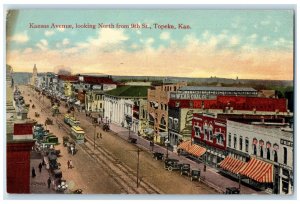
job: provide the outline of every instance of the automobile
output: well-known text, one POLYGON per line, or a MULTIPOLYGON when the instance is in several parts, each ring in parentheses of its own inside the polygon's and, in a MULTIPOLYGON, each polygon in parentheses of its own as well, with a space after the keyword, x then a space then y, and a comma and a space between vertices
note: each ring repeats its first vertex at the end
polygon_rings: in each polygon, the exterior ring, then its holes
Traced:
POLYGON ((175 159, 166 159, 165 162, 164 168, 170 171, 176 170, 180 170, 180 169, 182 165, 182 164, 179 163, 179 160, 175 159))
POLYGON ((77 189, 71 192, 74 194, 82 194, 82 189, 77 189))
POLYGON ((131 143, 136 144, 137 143, 137 139, 135 138, 130 138, 132 137, 128 138, 128 141, 131 143))
POLYGON ((190 176, 191 181, 196 180, 198 180, 200 182, 201 179, 200 178, 201 171, 199 170, 197 170, 193 169, 192 171, 191 169, 190 176))
POLYGON ((63 136, 63 146, 66 147, 68 142, 69 142, 69 137, 67 136, 63 136))
POLYGON ((156 160, 163 160, 164 154, 159 152, 153 152, 153 158, 156 160))
POLYGON ((182 164, 181 168, 180 169, 180 174, 183 175, 188 175, 189 177, 190 171, 190 164, 182 164))
POLYGON ((227 187, 225 193, 226 194, 240 194, 240 189, 236 187, 227 187))

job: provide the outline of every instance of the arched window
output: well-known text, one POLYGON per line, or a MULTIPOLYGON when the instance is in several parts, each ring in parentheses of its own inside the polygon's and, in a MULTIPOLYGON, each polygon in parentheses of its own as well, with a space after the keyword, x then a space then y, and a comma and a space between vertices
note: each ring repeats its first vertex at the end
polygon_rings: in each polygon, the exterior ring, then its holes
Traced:
POLYGON ((258 142, 256 138, 253 138, 252 146, 253 148, 253 154, 256 155, 257 155, 257 144, 258 142))
POLYGON ((263 140, 259 140, 260 153, 260 157, 262 157, 263 159, 264 153, 263 154, 264 141, 263 140))

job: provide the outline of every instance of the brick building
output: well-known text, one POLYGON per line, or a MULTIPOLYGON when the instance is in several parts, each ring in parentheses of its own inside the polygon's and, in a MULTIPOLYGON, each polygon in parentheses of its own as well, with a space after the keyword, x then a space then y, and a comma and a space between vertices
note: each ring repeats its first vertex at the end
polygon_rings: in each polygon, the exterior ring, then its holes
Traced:
POLYGON ((147 103, 147 110, 149 114, 149 127, 147 131, 148 136, 153 137, 154 142, 163 144, 165 139, 168 137, 168 104, 170 96, 170 92, 175 91, 177 91, 180 87, 185 86, 188 84, 185 82, 180 82, 175 84, 170 83, 166 83, 157 85, 153 85, 149 90, 148 88, 147 103))

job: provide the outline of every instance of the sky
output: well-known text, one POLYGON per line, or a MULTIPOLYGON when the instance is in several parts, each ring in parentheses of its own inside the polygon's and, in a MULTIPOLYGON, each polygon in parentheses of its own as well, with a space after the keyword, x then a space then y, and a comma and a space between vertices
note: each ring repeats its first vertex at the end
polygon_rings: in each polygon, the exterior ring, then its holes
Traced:
POLYGON ((46 9, 24 9, 19 11, 15 21, 9 20, 7 25, 12 29, 7 34, 7 64, 11 65, 15 72, 20 71, 31 72, 35 63, 39 72, 57 72, 61 67, 70 70, 72 74, 83 73, 101 73, 114 75, 208 77, 214 76, 228 78, 293 80, 293 32, 294 26, 293 19, 294 13, 290 10, 123 10, 116 10, 58 9, 54 10, 46 9), (76 28, 76 24, 81 25, 96 25, 95 29, 91 28, 76 28), (70 28, 56 28, 51 25, 70 25, 70 28), (114 25, 114 27, 98 28, 99 24, 114 25), (132 28, 130 24, 138 24, 141 28, 132 28), (157 25, 169 25, 173 25, 175 29, 157 25), (130 27, 117 28, 117 25, 127 25, 130 27), (185 25, 188 29, 180 28, 179 24, 185 25), (147 25, 147 28, 142 28, 142 24, 147 25), (39 25, 43 28, 33 28, 39 25))

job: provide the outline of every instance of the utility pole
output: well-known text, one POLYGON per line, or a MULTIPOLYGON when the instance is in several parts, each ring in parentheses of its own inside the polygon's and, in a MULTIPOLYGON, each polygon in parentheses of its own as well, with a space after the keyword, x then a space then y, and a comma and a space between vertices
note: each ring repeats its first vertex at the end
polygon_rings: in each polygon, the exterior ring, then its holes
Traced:
POLYGON ((98 124, 94 123, 94 152, 95 150, 95 144, 96 130, 96 125, 98 124))
POLYGON ((139 186, 139 158, 140 150, 138 147, 137 153, 138 153, 137 157, 138 155, 137 159, 138 157, 137 168, 137 189, 139 186))

